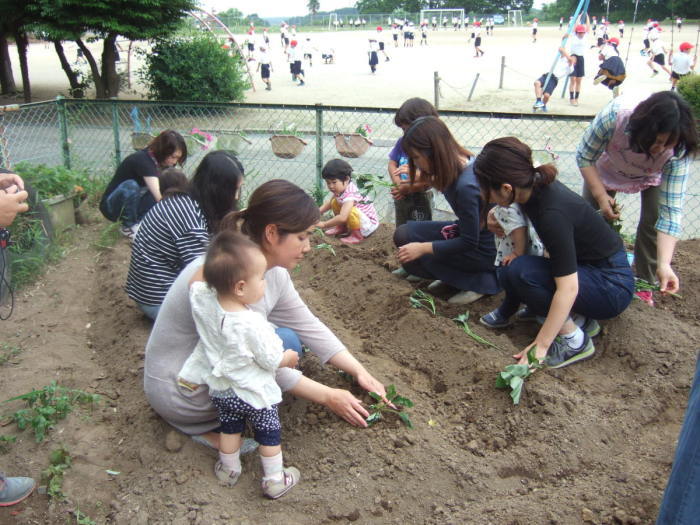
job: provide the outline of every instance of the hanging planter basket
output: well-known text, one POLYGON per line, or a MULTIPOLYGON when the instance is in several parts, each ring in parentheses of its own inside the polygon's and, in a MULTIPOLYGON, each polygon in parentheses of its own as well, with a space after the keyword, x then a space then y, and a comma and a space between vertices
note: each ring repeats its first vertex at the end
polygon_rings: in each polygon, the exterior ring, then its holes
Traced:
POLYGON ((366 153, 369 148, 372 144, 372 141, 358 133, 345 134, 339 133, 335 135, 335 143, 337 151, 341 156, 349 158, 356 158, 366 153))
POLYGON ((289 159, 297 157, 303 150, 307 143, 305 140, 293 135, 273 135, 270 139, 273 152, 278 158, 289 159))
POLYGON ((132 145, 135 150, 141 150, 147 147, 150 142, 154 137, 148 133, 139 132, 135 132, 131 134, 132 140, 132 145))

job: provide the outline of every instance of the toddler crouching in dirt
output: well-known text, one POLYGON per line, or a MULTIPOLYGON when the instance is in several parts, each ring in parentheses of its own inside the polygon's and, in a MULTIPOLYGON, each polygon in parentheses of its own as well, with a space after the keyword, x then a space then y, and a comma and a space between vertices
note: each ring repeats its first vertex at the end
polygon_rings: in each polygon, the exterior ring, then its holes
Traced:
POLYGON ((330 200, 323 204, 319 209, 322 214, 332 209, 334 217, 326 221, 319 221, 318 226, 323 229, 330 228, 324 232, 328 235, 340 235, 348 233, 346 237, 341 237, 341 241, 347 244, 358 244, 375 231, 379 224, 377 212, 373 204, 367 201, 360 193, 355 183, 351 180, 352 168, 346 161, 339 159, 333 159, 324 166, 322 174, 328 188, 333 195, 330 200))
POLYGON ((221 429, 218 460, 215 466, 215 474, 220 481, 229 486, 236 485, 242 470, 240 458, 241 436, 248 419, 258 442, 264 475, 262 483, 263 495, 275 500, 286 493, 299 482, 300 472, 294 467, 284 468, 281 447, 281 426, 277 408, 281 400, 281 391, 275 380, 276 369, 283 367, 295 367, 298 362, 298 354, 293 350, 285 350, 272 325, 259 313, 247 307, 261 300, 265 290, 266 259, 257 245, 239 233, 224 231, 213 239, 207 252, 202 274, 197 272, 190 283, 189 295, 192 313, 200 340, 179 373, 178 385, 193 391, 199 384, 207 384, 212 404, 217 408, 221 429))

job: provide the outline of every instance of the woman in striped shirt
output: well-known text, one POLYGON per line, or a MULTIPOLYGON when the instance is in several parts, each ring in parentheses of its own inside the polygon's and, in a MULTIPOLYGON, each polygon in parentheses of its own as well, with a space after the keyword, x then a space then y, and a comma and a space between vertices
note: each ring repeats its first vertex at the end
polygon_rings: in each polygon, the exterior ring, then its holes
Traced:
POLYGON ((224 151, 214 151, 205 156, 198 167, 190 184, 186 191, 178 192, 156 204, 143 219, 133 244, 131 260, 126 285, 127 293, 148 318, 155 319, 161 304, 170 286, 185 266, 205 252, 211 235, 217 232, 220 220, 229 212, 235 210, 245 170, 236 157, 224 151))

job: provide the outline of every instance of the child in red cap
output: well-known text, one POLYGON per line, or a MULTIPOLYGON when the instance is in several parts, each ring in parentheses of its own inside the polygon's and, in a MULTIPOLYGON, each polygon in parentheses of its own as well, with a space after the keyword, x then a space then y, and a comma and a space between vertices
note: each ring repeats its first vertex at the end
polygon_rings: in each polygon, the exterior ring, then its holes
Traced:
POLYGON ((690 52, 694 47, 693 45, 687 42, 682 42, 679 47, 680 53, 674 54, 672 50, 669 58, 672 69, 671 76, 672 90, 676 90, 676 85, 679 79, 689 74, 691 70, 695 69, 697 57, 696 53, 691 59, 690 52))

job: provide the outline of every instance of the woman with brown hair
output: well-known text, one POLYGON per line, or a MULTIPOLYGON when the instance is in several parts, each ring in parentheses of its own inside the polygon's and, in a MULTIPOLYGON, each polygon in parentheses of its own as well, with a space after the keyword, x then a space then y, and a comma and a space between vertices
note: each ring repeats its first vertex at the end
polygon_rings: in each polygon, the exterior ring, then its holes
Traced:
POLYGON ((499 282, 506 292, 502 305, 488 315, 503 321, 499 326, 506 326, 514 313, 522 320, 537 316, 542 325, 533 343, 514 356, 521 363, 528 363, 527 352, 534 347, 536 356, 553 368, 560 368, 591 357, 596 352, 591 338, 601 332, 597 320, 616 317, 630 305, 634 290, 634 279, 621 238, 584 199, 556 180, 557 170, 553 164, 533 166, 531 148, 514 137, 503 137, 487 143, 474 162, 474 170, 485 201, 503 206, 518 203, 532 223, 550 257, 522 255, 498 271, 499 282), (516 313, 520 304, 525 304, 527 308, 516 313))
MULTIPOLYGON (((266 288, 263 300, 249 306, 276 326, 285 348, 301 351, 301 342, 322 360, 351 375, 362 389, 385 394, 384 386, 363 367, 340 341, 307 307, 295 289, 289 273, 310 249, 310 237, 319 219, 318 207, 306 192, 288 181, 271 180, 258 187, 250 197, 248 208, 231 214, 223 221, 222 229, 236 228, 260 246, 267 262, 266 288)), ((177 375, 199 340, 188 299, 189 281, 202 275, 203 258, 200 257, 187 266, 176 279, 165 298, 146 347, 144 382, 146 395, 151 405, 168 423, 188 434, 203 434, 211 446, 218 446, 217 415, 204 385, 190 390, 177 382, 177 375)), ((365 427, 368 413, 357 398, 348 391, 326 386, 303 376, 299 369, 279 368, 275 377, 282 390, 327 407, 352 425, 365 427)))
POLYGON ((167 130, 161 133, 150 142, 147 147, 128 156, 120 163, 113 177, 106 187, 99 206, 102 213, 109 221, 122 223, 121 232, 132 240, 139 226, 140 221, 156 202, 162 200, 158 180, 162 169, 185 164, 187 157, 187 148, 183 137, 177 131, 167 130))
POLYGON ((495 273, 494 261, 496 253, 493 235, 482 226, 482 209, 484 205, 480 197, 479 187, 469 160, 473 155, 458 144, 445 124, 436 116, 423 116, 413 121, 404 134, 402 146, 409 158, 409 174, 412 185, 416 179, 416 171, 420 170, 421 178, 443 194, 457 217, 457 221, 410 221, 396 228, 394 241, 398 249, 398 258, 407 274, 434 280, 458 290, 448 301, 452 304, 468 304, 487 294, 495 294, 500 290, 495 273))

